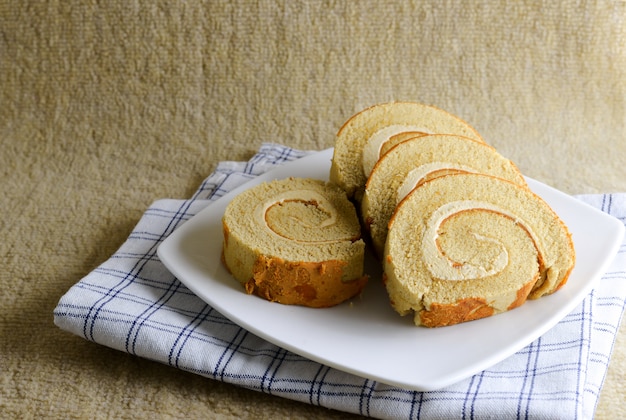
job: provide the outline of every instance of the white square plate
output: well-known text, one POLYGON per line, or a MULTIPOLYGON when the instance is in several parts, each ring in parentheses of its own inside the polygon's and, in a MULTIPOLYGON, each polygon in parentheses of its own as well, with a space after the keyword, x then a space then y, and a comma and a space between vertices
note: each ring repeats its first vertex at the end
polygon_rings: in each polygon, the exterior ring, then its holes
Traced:
POLYGON ((372 277, 361 296, 332 308, 317 309, 273 303, 245 293, 241 285, 231 277, 221 263, 222 233, 221 217, 231 199, 245 189, 266 181, 294 176, 327 180, 332 156, 331 148, 279 167, 258 177, 224 196, 189 220, 168 237, 158 248, 158 255, 167 268, 194 293, 233 322, 274 344, 315 361, 359 376, 408 389, 422 391, 435 390, 457 382, 492 366, 530 343, 555 325, 581 302, 604 272, 616 254, 624 234, 624 225, 616 219, 544 184, 528 179, 529 186, 551 206, 565 222, 572 233, 576 251, 577 262, 567 284, 555 294, 525 304, 517 309, 492 317, 453 326, 433 329, 413 326, 411 317, 400 317, 390 307, 385 289, 381 284, 379 263, 372 257, 366 264, 366 272, 372 277))

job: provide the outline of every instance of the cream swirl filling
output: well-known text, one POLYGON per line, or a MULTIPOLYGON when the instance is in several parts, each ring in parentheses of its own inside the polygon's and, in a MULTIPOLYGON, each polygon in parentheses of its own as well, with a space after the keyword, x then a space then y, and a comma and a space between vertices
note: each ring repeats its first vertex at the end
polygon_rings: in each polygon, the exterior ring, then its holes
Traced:
POLYGON ((374 133, 367 141, 363 148, 362 161, 362 166, 365 176, 368 177, 380 157, 382 146, 392 137, 397 134, 410 131, 431 134, 431 131, 419 126, 413 125, 407 125, 393 124, 383 128, 374 133))
POLYGON ((302 243, 327 243, 343 241, 353 239, 350 235, 350 229, 343 229, 338 223, 338 216, 337 211, 329 200, 317 192, 309 190, 295 190, 283 192, 260 202, 254 209, 254 221, 262 221, 262 227, 273 235, 302 243), (346 232, 345 236, 341 237, 337 232, 346 232))
POLYGON ((472 173, 478 173, 475 169, 466 165, 447 162, 430 162, 415 168, 408 172, 408 173, 397 190, 396 200, 396 204, 400 203, 415 187, 425 181, 429 175, 440 171, 451 170, 472 173))
MULTIPOLYGON (((433 277, 442 280, 456 281, 482 278, 500 273, 508 266, 509 256, 505 245, 497 239, 486 237, 476 232, 470 232, 474 240, 490 242, 498 248, 498 254, 485 266, 477 265, 470 262, 455 262, 443 254, 437 243, 440 228, 446 219, 460 212, 473 210, 493 212, 509 218, 526 231, 537 248, 539 242, 530 227, 522 221, 513 213, 506 209, 491 203, 473 200, 462 200, 444 204, 432 213, 427 222, 422 239, 422 251, 427 268, 433 277)), ((542 250, 538 249, 539 255, 543 254, 542 250)))

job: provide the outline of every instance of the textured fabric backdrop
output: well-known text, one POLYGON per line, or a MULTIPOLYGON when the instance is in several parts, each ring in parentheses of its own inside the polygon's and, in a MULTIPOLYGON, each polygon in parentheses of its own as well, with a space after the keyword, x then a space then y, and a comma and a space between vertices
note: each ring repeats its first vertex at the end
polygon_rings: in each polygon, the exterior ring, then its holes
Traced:
MULTIPOLYGON (((51 313, 62 293, 106 259, 122 244, 143 212, 156 198, 188 198, 220 160, 246 160, 264 142, 276 142, 305 150, 332 147, 334 134, 349 116, 368 105, 393 99, 414 100, 439 106, 469 121, 492 146, 517 163, 525 174, 571 194, 626 191, 626 3, 618 1, 559 2, 451 1, 227 1, 149 2, 116 0, 107 2, 79 1, 0 1, 0 255, 3 265, 0 274, 0 413, 9 417, 228 418, 345 418, 343 414, 227 385, 87 342, 54 327, 51 313)), ((596 418, 626 418, 626 326, 622 325, 597 411, 596 418)))

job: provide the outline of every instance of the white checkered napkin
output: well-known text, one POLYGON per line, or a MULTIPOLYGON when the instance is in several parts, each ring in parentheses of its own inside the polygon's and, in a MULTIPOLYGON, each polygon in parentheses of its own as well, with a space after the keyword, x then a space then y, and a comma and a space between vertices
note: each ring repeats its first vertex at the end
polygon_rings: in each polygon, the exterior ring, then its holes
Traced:
MULTIPOLYGON (((250 162, 224 162, 209 176, 190 200, 161 200, 154 203, 145 213, 127 240, 115 254, 71 288, 61 299, 54 311, 55 323, 61 328, 100 344, 232 384, 312 404, 379 418, 592 418, 607 368, 616 334, 626 302, 626 244, 622 246, 616 258, 593 292, 570 314, 546 334, 504 361, 470 378, 442 390, 430 392, 417 392, 401 389, 339 371, 298 356, 263 340, 232 323, 189 291, 161 264, 156 254, 157 247, 171 232, 218 197, 275 165, 301 157, 307 153, 267 143, 250 162)), ((626 222, 626 194, 582 196, 578 198, 626 222)))

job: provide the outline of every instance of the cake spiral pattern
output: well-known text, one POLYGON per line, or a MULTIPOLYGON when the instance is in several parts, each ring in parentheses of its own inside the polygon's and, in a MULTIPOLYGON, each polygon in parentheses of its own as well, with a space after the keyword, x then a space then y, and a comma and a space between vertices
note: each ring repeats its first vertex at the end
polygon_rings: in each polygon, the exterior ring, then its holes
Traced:
POLYGON ((391 148, 377 163, 367 181, 363 198, 361 202, 361 214, 365 228, 368 232, 377 255, 382 256, 387 233, 387 225, 398 203, 415 187, 431 178, 444 174, 460 172, 469 173, 482 173, 500 177, 526 187, 526 183, 518 168, 509 160, 500 155, 494 148, 482 142, 459 136, 442 134, 440 135, 425 135, 406 140, 391 148))
POLYGON ((568 229, 548 205, 526 187, 490 175, 471 173, 457 173, 434 178, 419 185, 399 203, 391 219, 384 252, 383 266, 385 283, 393 308, 402 315, 413 313, 415 324, 431 327, 450 325, 494 315, 520 306, 529 298, 534 299, 554 292, 564 285, 574 265, 575 255, 572 239, 568 229))
POLYGON ((334 185, 317 180, 301 178, 289 178, 261 184, 245 191, 234 198, 227 207, 222 220, 224 237, 223 262, 230 272, 244 287, 247 292, 275 302, 315 307, 333 306, 358 294, 366 284, 367 278, 363 275, 364 243, 355 209, 342 190, 334 185))
POLYGON ((375 105, 365 109, 348 119, 337 133, 330 173, 330 180, 346 191, 349 197, 359 200, 368 177, 372 169, 380 157, 392 145, 403 140, 403 133, 418 134, 456 134, 482 141, 481 137, 475 129, 459 118, 447 112, 435 107, 418 103, 397 101, 375 105))

